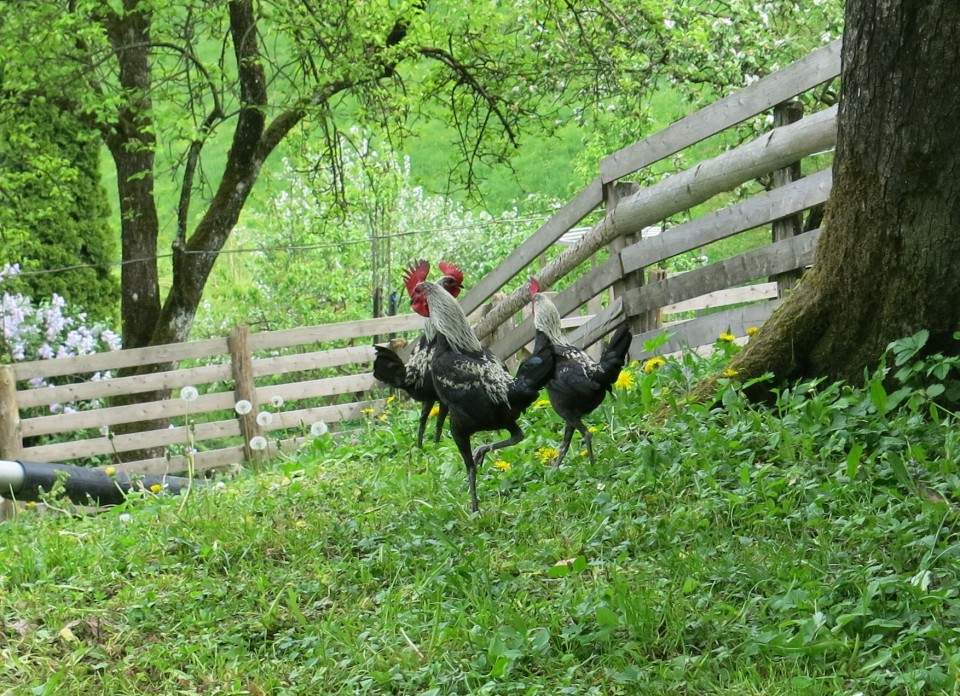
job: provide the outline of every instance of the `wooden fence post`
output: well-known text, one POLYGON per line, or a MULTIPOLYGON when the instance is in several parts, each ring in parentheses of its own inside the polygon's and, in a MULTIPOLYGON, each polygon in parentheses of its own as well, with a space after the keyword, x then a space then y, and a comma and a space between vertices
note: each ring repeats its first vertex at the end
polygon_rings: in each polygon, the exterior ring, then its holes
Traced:
MULTIPOLYGON (((16 379, 12 368, 3 364, 0 368, 0 459, 17 460, 22 456, 22 441, 20 429, 19 407, 16 396, 16 379)), ((14 518, 16 514, 15 504, 11 501, 0 497, 0 521, 14 518)))
MULTIPOLYGON (((772 222, 772 241, 775 242, 790 238, 799 234, 803 231, 803 220, 801 212, 772 222)), ((800 120, 803 116, 803 108, 800 102, 792 100, 777 105, 773 111, 773 127, 775 128, 793 123, 800 120)), ((783 168, 772 171, 773 187, 778 188, 789 184, 801 178, 801 164, 799 160, 783 168)), ((797 269, 769 277, 771 282, 777 282, 778 297, 783 298, 798 283, 804 269, 797 269)))
POLYGON ((256 419, 259 409, 254 378, 252 355, 249 348, 250 331, 248 325, 240 325, 232 329, 227 341, 231 359, 232 374, 235 382, 234 394, 236 401, 247 400, 253 407, 247 414, 238 414, 243 442, 245 461, 255 469, 259 469, 267 460, 267 450, 254 450, 250 443, 253 438, 263 434, 256 419))
MULTIPOLYGON (((639 191, 641 186, 635 182, 611 182, 604 185, 603 190, 606 211, 608 215, 615 209, 621 199, 629 196, 639 191)), ((614 299, 644 285, 644 276, 646 269, 641 269, 625 275, 612 285, 612 294, 614 299)), ((659 312, 648 312, 641 314, 627 317, 631 332, 635 335, 659 327, 659 312)), ((617 256, 624 248, 635 243, 641 236, 641 231, 635 233, 619 236, 613 239, 608 246, 611 257, 617 256)))

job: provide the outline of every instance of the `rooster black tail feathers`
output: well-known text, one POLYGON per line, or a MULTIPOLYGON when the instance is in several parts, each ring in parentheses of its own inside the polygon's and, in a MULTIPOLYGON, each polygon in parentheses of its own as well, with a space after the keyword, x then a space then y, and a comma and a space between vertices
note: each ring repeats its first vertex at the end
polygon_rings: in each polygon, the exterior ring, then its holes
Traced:
POLYGON ((406 369, 404 364, 398 355, 391 349, 383 346, 375 345, 376 355, 373 366, 373 374, 375 378, 393 387, 400 388, 404 385, 406 376, 406 369))
POLYGON ((610 370, 616 369, 618 374, 624 364, 633 338, 630 332, 628 324, 624 321, 618 328, 611 339, 607 348, 602 355, 600 362, 601 366, 610 370))

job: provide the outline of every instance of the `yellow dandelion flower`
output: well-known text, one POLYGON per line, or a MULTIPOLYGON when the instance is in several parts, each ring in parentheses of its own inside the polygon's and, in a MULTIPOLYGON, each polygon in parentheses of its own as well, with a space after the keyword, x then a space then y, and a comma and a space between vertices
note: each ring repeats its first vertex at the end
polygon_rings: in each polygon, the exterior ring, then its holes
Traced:
POLYGON ((622 370, 613 386, 615 389, 622 390, 626 390, 630 389, 634 386, 635 382, 633 374, 627 370, 622 370))
POLYGON ((656 369, 666 364, 665 358, 657 357, 653 357, 644 362, 643 369, 645 373, 650 374, 656 369))
POLYGON ((391 395, 386 398, 386 404, 390 404, 391 403, 396 399, 395 395, 391 395))
POLYGON ((550 401, 547 399, 540 399, 535 402, 534 407, 537 408, 542 408, 550 405, 550 401))
POLYGON ((728 368, 723 371, 723 376, 728 377, 735 377, 738 373, 738 371, 732 368, 728 368))
POLYGON ((161 484, 155 483, 150 486, 150 491, 154 493, 159 493, 163 490, 161 484))
POLYGON ((640 365, 639 360, 633 359, 635 360, 631 360, 628 366, 631 368, 636 368, 640 365))
POLYGON ((755 326, 751 326, 746 329, 746 334, 751 337, 756 335, 759 331, 759 328, 755 326))
POLYGON ((581 457, 585 457, 589 455, 589 451, 586 449, 580 451, 580 455, 581 457))
POLYGON ((27 501, 24 506, 28 509, 32 509, 37 507, 37 503, 34 501, 27 501))
POLYGON ((113 466, 108 466, 104 468, 104 473, 109 476, 114 476, 116 473, 116 468, 113 466))
POLYGON ((734 341, 735 337, 732 333, 724 332, 719 335, 718 341, 725 342, 729 343, 734 341))
POLYGON ((429 417, 433 418, 437 417, 440 411, 440 409, 439 405, 434 405, 431 410, 429 414, 429 417))
POLYGON ((544 464, 551 462, 559 456, 559 452, 557 449, 550 447, 544 447, 539 449, 535 452, 535 456, 544 464))
POLYGON ((512 467, 510 463, 504 460, 498 460, 493 463, 493 467, 501 471, 505 472, 509 471, 512 467))
POLYGON ((386 414, 382 414, 378 416, 378 420, 383 421, 385 421, 384 422, 388 420, 388 416, 386 414))
POLYGON ((372 414, 376 411, 372 408, 365 408, 361 409, 361 414, 370 415, 372 414))

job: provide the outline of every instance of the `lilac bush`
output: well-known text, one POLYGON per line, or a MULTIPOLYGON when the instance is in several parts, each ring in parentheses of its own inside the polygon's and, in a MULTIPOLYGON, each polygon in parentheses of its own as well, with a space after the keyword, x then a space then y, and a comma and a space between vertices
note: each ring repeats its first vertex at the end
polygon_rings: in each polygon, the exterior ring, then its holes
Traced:
MULTIPOLYGON (((0 298, 0 363, 71 357, 112 350, 118 350, 121 346, 120 336, 104 324, 98 323, 88 326, 86 312, 70 315, 65 299, 57 294, 38 303, 19 293, 3 292, 0 298)), ((19 264, 4 266, 0 271, 0 290, 6 278, 16 276, 20 271, 19 264)), ((30 381, 33 387, 47 386, 47 381, 40 379, 35 379, 30 381)), ((109 378, 109 373, 98 374, 93 379, 109 378)))

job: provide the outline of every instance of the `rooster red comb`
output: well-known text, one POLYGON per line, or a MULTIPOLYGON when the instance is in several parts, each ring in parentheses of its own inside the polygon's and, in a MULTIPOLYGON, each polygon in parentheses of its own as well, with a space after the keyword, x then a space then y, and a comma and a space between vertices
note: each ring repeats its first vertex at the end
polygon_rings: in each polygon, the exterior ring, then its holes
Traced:
POLYGON ((540 292, 540 287, 539 283, 535 277, 531 276, 529 280, 529 289, 531 297, 535 295, 540 292))
POLYGON ((464 276, 463 277, 463 272, 457 265, 443 261, 439 261, 438 266, 444 275, 454 278, 457 282, 462 284, 464 276))
POLYGON ((413 297, 414 290, 419 283, 425 280, 429 272, 430 266, 429 262, 424 259, 421 259, 414 262, 404 271, 403 280, 410 297, 413 297))

